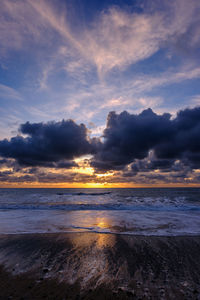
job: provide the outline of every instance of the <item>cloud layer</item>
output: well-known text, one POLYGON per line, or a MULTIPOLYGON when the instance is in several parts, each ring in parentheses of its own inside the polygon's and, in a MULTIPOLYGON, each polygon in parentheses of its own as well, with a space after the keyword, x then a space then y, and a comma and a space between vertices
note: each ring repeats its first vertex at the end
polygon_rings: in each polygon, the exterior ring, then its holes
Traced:
MULTIPOLYGON (((168 159, 178 160, 179 159, 189 163, 196 162, 200 162, 200 108, 199 107, 192 109, 186 109, 178 113, 176 118, 172 119, 170 114, 165 113, 161 115, 156 114, 150 109, 145 110, 138 115, 129 113, 125 111, 119 114, 112 112, 108 114, 107 125, 103 135, 104 139, 100 149, 95 156, 92 165, 97 169, 104 170, 119 169, 124 167, 137 159, 143 159, 148 156, 149 151, 154 151, 156 158, 161 159, 150 166, 154 167, 157 163, 157 168, 168 163, 168 159)), ((195 166, 198 168, 199 164, 195 166)))
MULTIPOLYGON (((5 139, 0 142, 0 155, 4 157, 14 158, 20 165, 41 166, 46 166, 50 167, 52 163, 67 159, 69 160, 82 155, 92 153, 93 149, 92 143, 88 141, 87 130, 84 124, 78 125, 72 120, 63 121, 59 122, 39 123, 30 124, 29 122, 21 125, 19 132, 28 137, 24 137, 20 135, 14 137, 9 141, 5 139)), ((64 165, 60 164, 60 168, 64 167, 64 165)))
POLYGON ((155 113, 150 109, 145 110, 139 114, 131 114, 125 111, 118 114, 114 112, 110 112, 107 118, 107 124, 101 139, 97 138, 89 138, 89 132, 84 124, 77 125, 73 120, 64 120, 60 122, 36 123, 32 124, 28 122, 21 125, 19 131, 21 135, 16 136, 8 140, 5 139, 0 141, 0 154, 2 158, 0 161, 0 165, 9 168, 1 173, 1 179, 10 178, 17 172, 23 170, 24 174, 16 180, 24 178, 30 180, 34 178, 42 182, 47 182, 53 178, 57 182, 62 178, 71 182, 90 180, 95 181, 100 173, 102 177, 102 181, 106 179, 102 176, 106 176, 107 172, 112 172, 112 179, 107 179, 113 182, 129 182, 130 178, 143 181, 156 180, 166 181, 168 176, 172 177, 174 181, 186 178, 200 168, 200 107, 179 111, 176 117, 172 118, 170 114, 166 113, 159 115, 155 113), (73 169, 72 177, 63 173, 63 170, 73 169), (85 175, 78 172, 84 168, 91 171, 85 175), (36 168, 30 169, 30 167, 43 167, 43 172, 36 168), (87 155, 90 154, 89 158, 80 158, 87 155), (57 171, 52 173, 49 168, 57 171), (79 158, 79 162, 73 160, 79 158))

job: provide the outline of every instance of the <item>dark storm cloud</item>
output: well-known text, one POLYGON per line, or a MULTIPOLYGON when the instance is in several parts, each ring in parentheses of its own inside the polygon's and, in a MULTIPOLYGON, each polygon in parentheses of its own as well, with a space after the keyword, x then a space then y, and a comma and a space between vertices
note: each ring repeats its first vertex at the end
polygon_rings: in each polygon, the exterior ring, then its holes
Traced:
POLYGON ((40 165, 39 163, 36 165, 43 167, 49 168, 53 168, 60 169, 58 168, 65 169, 69 169, 74 167, 78 167, 78 165, 75 161, 71 161, 61 160, 62 161, 54 162, 42 162, 40 165))
POLYGON ((6 165, 7 161, 6 159, 0 159, 0 166, 5 165, 6 165))
POLYGON ((178 159, 182 159, 189 162, 193 162, 200 163, 200 107, 192 109, 187 109, 180 111, 175 119, 171 121, 174 130, 172 135, 168 136, 164 141, 157 144, 154 149, 157 157, 161 158, 178 159))
POLYGON ((71 160, 82 155, 91 153, 94 149, 93 142, 88 140, 87 133, 87 129, 84 124, 78 125, 72 120, 64 120, 60 122, 38 123, 32 124, 28 122, 20 126, 20 131, 23 135, 27 135, 27 137, 19 136, 14 137, 9 141, 6 139, 0 141, 0 156, 8 158, 14 158, 20 165, 41 166, 48 166, 49 162, 52 168, 53 163, 61 162, 59 167, 63 168, 66 167, 68 168, 74 164, 70 161, 69 163, 61 161, 66 160, 71 160))
POLYGON ((14 167, 16 164, 14 160, 7 159, 3 158, 5 159, 0 159, 0 167, 5 167, 3 166, 10 167, 14 167))
POLYGON ((13 174, 13 172, 11 171, 0 171, 0 177, 2 177, 13 174))
POLYGON ((131 166, 131 168, 134 173, 143 172, 147 172, 152 171, 158 169, 162 171, 163 172, 168 172, 172 169, 174 162, 174 160, 166 159, 146 158, 142 160, 136 160, 131 166))
POLYGON ((59 161, 58 163, 54 163, 54 166, 52 167, 57 168, 69 169, 73 167, 78 167, 78 164, 73 161, 59 161))
POLYGON ((141 160, 148 156, 149 150, 154 150, 156 159, 144 165, 140 162, 131 167, 137 172, 140 170, 166 169, 170 167, 176 159, 182 160, 189 165, 195 164, 200 166, 200 107, 192 109, 186 109, 178 113, 175 119, 171 119, 171 115, 166 113, 162 115, 158 115, 150 109, 145 110, 138 115, 130 114, 125 111, 119 114, 112 112, 108 114, 107 125, 103 135, 104 141, 100 148, 98 153, 94 157, 91 162, 92 166, 99 171, 116 170, 122 169, 128 164, 137 160, 141 160))
POLYGON ((40 123, 31 124, 28 122, 20 126, 20 133, 25 136, 19 136, 13 137, 9 142, 7 139, 0 141, 0 165, 10 165, 16 171, 19 167, 30 166, 42 166, 52 168, 62 168, 69 169, 78 165, 72 159, 87 154, 93 154, 93 158, 88 161, 97 172, 105 172, 109 170, 123 171, 125 176, 132 174, 133 176, 140 172, 150 172, 158 169, 162 172, 179 172, 183 171, 187 174, 190 170, 200 168, 200 107, 190 109, 181 110, 173 120, 170 114, 166 113, 159 115, 148 109, 137 115, 129 113, 125 111, 119 114, 112 112, 108 113, 107 126, 103 133, 102 143, 98 138, 89 139, 88 134, 88 130, 84 124, 78 125, 72 120, 58 122, 40 123), (128 164, 132 164, 128 170, 127 166, 128 164))
POLYGON ((18 183, 27 182, 36 182, 37 180, 37 178, 33 176, 27 175, 16 176, 11 174, 1 174, 0 172, 0 182, 18 183))
POLYGON ((144 159, 148 154, 149 150, 154 148, 154 146, 163 141, 168 137, 172 135, 174 130, 170 120, 170 114, 156 115, 150 108, 138 115, 130 114, 125 111, 119 114, 112 112, 109 113, 107 121, 107 127, 104 132, 103 136, 105 140, 100 150, 97 154, 92 162, 93 166, 101 170, 112 169, 123 169, 124 166, 136 159, 144 159))

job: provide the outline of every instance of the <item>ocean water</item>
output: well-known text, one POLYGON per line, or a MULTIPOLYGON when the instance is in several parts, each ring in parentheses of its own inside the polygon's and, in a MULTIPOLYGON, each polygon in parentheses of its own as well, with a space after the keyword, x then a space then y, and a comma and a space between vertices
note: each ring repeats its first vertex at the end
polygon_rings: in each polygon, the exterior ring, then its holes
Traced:
POLYGON ((138 188, 136 189, 0 189, 0 234, 31 233, 64 232, 96 232, 140 235, 196 235, 200 234, 200 188, 138 188))

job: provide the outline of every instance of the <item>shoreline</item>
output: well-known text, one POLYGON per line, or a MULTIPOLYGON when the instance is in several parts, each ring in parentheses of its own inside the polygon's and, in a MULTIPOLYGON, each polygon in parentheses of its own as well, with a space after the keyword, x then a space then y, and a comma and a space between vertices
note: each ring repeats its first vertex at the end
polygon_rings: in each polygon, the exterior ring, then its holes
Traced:
POLYGON ((32 295, 40 299, 46 295, 47 299, 174 299, 198 299, 200 292, 200 235, 174 236, 150 236, 122 234, 84 232, 74 232, 72 233, 48 233, 26 234, 0 234, 0 283, 1 295, 0 299, 19 299, 25 297, 24 299, 35 299, 32 295), (58 294, 53 296, 52 285, 58 294), (8 285, 8 281, 13 283, 14 287, 8 285))

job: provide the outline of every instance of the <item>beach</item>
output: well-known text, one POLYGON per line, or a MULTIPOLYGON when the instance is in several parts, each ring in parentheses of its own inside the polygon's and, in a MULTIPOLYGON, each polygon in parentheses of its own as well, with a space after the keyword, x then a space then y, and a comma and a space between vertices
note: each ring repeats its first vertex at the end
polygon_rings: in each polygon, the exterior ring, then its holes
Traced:
POLYGON ((0 299, 127 299, 199 299, 200 295, 200 236, 149 236, 101 233, 77 233, 4 234, 0 235, 0 299))

